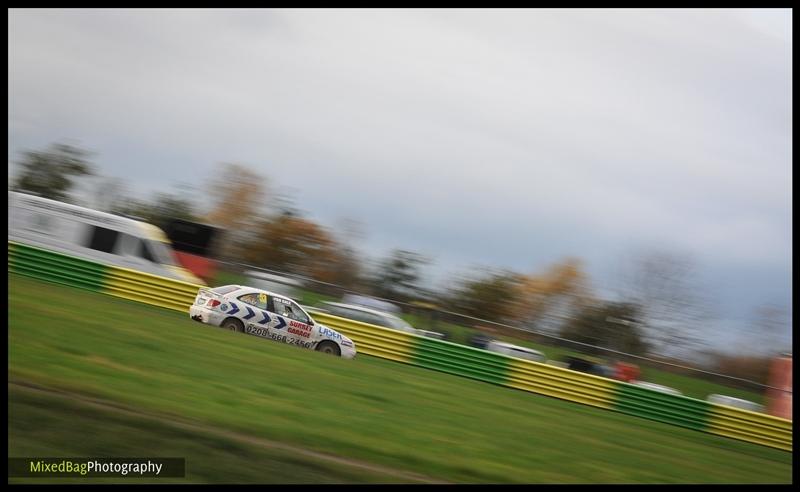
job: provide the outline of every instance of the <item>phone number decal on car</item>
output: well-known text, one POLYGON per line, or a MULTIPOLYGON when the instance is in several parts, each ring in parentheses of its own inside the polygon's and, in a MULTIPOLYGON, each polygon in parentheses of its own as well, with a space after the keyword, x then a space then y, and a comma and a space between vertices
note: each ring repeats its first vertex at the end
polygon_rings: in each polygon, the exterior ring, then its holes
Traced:
POLYGON ((288 344, 292 344, 300 346, 304 348, 311 348, 311 342, 304 341, 296 338, 289 337, 285 335, 281 335, 270 333, 270 338, 277 341, 288 344))
POLYGON ((248 325, 246 329, 247 334, 252 334, 263 337, 269 337, 270 335, 268 331, 266 329, 258 327, 252 325, 248 325))
POLYGON ((245 329, 246 333, 270 339, 284 343, 296 345, 306 348, 312 348, 312 342, 303 340, 285 335, 269 332, 267 329, 250 324, 248 324, 245 329))

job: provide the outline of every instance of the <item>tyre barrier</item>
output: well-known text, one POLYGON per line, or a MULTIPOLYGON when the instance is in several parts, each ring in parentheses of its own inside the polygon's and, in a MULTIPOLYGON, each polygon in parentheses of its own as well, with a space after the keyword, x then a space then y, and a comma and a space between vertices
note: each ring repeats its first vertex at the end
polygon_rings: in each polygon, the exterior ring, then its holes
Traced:
MULTIPOLYGON (((663 393, 622 382, 542 363, 518 359, 476 348, 389 329, 321 313, 314 313, 313 318, 353 339, 360 353, 534 393, 615 411, 634 416, 792 452, 792 422, 786 419, 682 396, 663 393)), ((9 272, 92 291, 185 313, 192 304, 200 286, 114 266, 102 264, 9 241, 8 258, 9 272)))

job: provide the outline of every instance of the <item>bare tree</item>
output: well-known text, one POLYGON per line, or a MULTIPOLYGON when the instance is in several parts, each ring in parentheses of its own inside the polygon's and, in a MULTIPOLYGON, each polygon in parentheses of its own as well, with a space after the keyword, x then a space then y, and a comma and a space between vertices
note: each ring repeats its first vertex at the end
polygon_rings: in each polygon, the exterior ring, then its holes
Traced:
POLYGON ((407 302, 419 296, 423 290, 420 284, 424 267, 431 263, 431 259, 418 253, 410 251, 396 249, 391 252, 389 256, 380 261, 372 276, 371 282, 375 294, 381 297, 407 302))
POLYGON ((764 353, 769 353, 785 351, 787 343, 790 347, 791 343, 784 341, 782 335, 789 331, 789 313, 786 307, 770 303, 766 303, 756 307, 753 312, 751 323, 751 337, 750 346, 754 351, 758 350, 764 353))
POLYGON ((641 307, 644 323, 644 336, 653 351, 662 355, 673 354, 678 351, 696 348, 704 344, 703 329, 712 316, 710 299, 706 290, 701 287, 697 277, 695 264, 690 255, 663 251, 645 251, 632 254, 626 261, 620 276, 618 292, 623 300, 634 303, 641 307))

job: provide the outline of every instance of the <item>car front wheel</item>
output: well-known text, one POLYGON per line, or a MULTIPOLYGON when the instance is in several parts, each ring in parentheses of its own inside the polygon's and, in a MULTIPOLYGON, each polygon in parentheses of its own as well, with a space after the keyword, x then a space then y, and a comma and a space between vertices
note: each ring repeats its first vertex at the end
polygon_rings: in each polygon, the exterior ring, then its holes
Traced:
POLYGON ((327 341, 323 341, 317 346, 316 350, 324 353, 337 356, 341 355, 340 349, 339 349, 338 345, 333 342, 327 341))

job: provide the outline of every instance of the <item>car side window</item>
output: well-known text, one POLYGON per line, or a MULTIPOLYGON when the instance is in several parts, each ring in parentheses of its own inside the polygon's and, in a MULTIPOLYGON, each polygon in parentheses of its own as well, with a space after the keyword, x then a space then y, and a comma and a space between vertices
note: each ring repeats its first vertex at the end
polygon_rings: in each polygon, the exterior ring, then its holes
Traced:
POLYGON ((113 253, 114 247, 119 235, 118 231, 113 230, 97 226, 90 226, 89 233, 86 244, 89 248, 106 253, 113 253))
POLYGON ((293 320, 308 324, 309 321, 307 317, 297 304, 290 300, 278 297, 273 297, 275 313, 282 316, 285 316, 293 320))
POLYGON ((289 301, 280 297, 273 297, 273 303, 272 308, 273 306, 272 312, 279 315, 288 317, 288 311, 289 301))
POLYGON ((296 317, 295 319, 300 322, 307 324, 311 321, 309 319, 301 308, 295 302, 291 302, 291 306, 294 313, 296 317))
POLYGON ((155 260, 153 255, 145 241, 139 240, 138 243, 138 256, 139 256, 150 262, 155 263, 155 260))
POLYGON ((260 293, 250 293, 238 297, 239 300, 245 303, 259 308, 260 309, 267 310, 268 304, 268 300, 266 294, 260 293))

